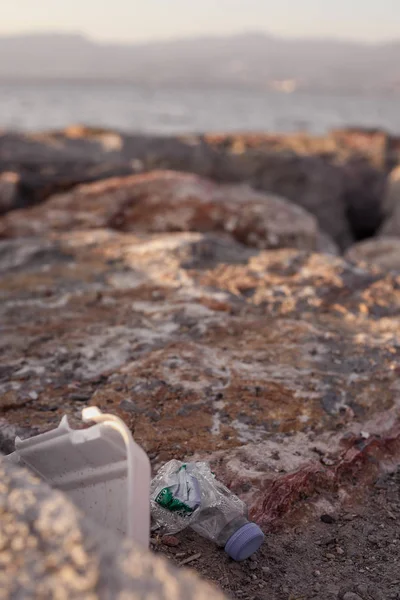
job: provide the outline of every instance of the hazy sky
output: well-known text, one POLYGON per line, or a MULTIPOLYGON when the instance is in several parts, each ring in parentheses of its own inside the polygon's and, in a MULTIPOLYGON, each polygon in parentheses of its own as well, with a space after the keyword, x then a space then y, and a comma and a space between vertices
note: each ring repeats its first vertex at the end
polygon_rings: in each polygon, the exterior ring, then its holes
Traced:
POLYGON ((0 23, 0 34, 33 31, 46 31, 50 30, 82 32, 94 38, 105 40, 129 41, 208 34, 231 33, 241 31, 258 30, 290 36, 324 36, 372 40, 400 38, 400 0, 3 0, 0 23))

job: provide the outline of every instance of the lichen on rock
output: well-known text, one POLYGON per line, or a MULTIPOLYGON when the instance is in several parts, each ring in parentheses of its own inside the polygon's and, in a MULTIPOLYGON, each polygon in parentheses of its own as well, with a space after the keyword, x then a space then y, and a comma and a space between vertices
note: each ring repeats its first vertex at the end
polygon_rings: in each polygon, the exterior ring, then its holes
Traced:
MULTIPOLYGON (((343 258, 309 212, 283 198, 242 186, 220 184, 196 175, 164 170, 91 182, 48 197, 40 204, 8 212, 0 218, 0 412, 0 442, 3 452, 10 452, 14 435, 30 436, 56 427, 64 414, 77 427, 82 407, 93 405, 121 416, 150 457, 154 470, 171 458, 209 460, 217 476, 248 503, 251 516, 269 532, 289 521, 299 526, 321 514, 353 505, 381 474, 399 464, 400 447, 399 399, 400 307, 400 275, 395 262, 396 240, 379 239, 352 247, 343 258)), ((60 511, 71 518, 55 520, 48 488, 43 496, 47 512, 37 513, 42 534, 58 526, 65 539, 79 540, 67 553, 53 540, 56 568, 65 575, 88 559, 87 581, 81 572, 76 580, 87 596, 73 589, 68 597, 90 597, 107 571, 112 585, 118 585, 120 569, 111 557, 108 571, 100 565, 103 556, 91 532, 86 541, 94 546, 92 557, 81 532, 87 527, 59 495, 60 511)), ((4 554, 7 567, 2 576, 15 578, 15 585, 22 585, 18 565, 38 574, 47 593, 55 579, 38 560, 51 559, 33 543, 27 551, 21 540, 11 554, 4 554)), ((28 477, 26 495, 23 488, 24 475, 5 470, 4 481, 12 480, 15 500, 11 506, 6 486, 0 500, 17 529, 29 518, 21 499, 22 521, 15 514, 21 497, 32 497, 36 512, 42 493, 28 477)), ((120 150, 118 139, 106 139, 111 157, 120 150)), ((146 561, 145 577, 154 575, 152 561, 146 561)), ((154 569, 168 569, 161 562, 154 569)))

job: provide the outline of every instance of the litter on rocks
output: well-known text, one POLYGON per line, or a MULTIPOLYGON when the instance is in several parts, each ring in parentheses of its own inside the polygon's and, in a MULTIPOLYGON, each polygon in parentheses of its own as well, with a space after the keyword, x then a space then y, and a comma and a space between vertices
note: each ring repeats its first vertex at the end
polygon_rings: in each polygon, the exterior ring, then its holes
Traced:
POLYGON ((70 427, 66 415, 56 429, 25 440, 16 437, 14 453, 7 456, 9 460, 29 468, 53 487, 64 491, 82 511, 101 525, 127 535, 143 547, 149 547, 150 521, 149 493, 150 485, 150 462, 145 452, 135 443, 127 426, 118 417, 102 413, 97 407, 87 407, 82 412, 83 422, 94 422, 94 425, 86 429, 75 430, 70 427))
POLYGON ((163 466, 151 483, 150 493, 152 528, 166 534, 174 534, 188 527, 204 537, 224 548, 228 555, 236 561, 245 560, 257 551, 263 542, 264 534, 256 524, 248 521, 247 506, 217 479, 206 462, 195 462, 183 463, 174 459, 163 466))
POLYGON ((127 535, 140 545, 149 547, 150 529, 168 535, 172 535, 189 527, 200 535, 224 548, 228 555, 236 561, 245 560, 257 551, 263 542, 264 534, 256 524, 249 521, 246 505, 217 479, 206 462, 181 462, 173 459, 162 467, 151 482, 149 457, 134 441, 128 428, 119 417, 102 413, 97 407, 87 407, 82 412, 82 421, 96 423, 89 428, 75 430, 71 428, 65 415, 57 428, 25 440, 16 437, 15 451, 6 458, 12 462, 28 467, 50 485, 65 492, 82 511, 102 525, 127 535))

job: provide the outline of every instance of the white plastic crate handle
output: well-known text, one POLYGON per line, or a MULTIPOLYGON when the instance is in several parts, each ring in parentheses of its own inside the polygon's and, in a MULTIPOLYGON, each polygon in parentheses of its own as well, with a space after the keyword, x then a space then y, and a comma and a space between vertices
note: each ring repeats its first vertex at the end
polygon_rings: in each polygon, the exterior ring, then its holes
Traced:
POLYGON ((101 423, 116 430, 121 436, 125 442, 127 454, 127 535, 142 544, 148 546, 149 538, 150 521, 149 518, 144 518, 145 513, 134 509, 140 507, 143 503, 143 495, 145 492, 144 502, 149 506, 149 482, 147 486, 141 479, 140 475, 137 471, 135 461, 136 445, 134 442, 130 431, 123 421, 119 417, 109 414, 104 414, 96 407, 87 407, 82 410, 82 421, 89 422, 101 423))

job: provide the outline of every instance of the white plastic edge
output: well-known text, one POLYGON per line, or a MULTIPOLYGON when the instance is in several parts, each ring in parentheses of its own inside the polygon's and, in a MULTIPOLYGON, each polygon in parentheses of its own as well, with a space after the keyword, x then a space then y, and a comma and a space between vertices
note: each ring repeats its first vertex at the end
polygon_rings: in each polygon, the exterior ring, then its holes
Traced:
POLYGON ((149 460, 144 451, 134 442, 131 432, 122 420, 118 417, 107 413, 103 413, 96 407, 87 407, 82 410, 82 420, 85 422, 95 422, 112 428, 120 434, 124 441, 126 446, 127 464, 127 536, 133 539, 138 543, 148 548, 149 541, 150 521, 150 503, 149 499, 150 487, 150 465, 148 461, 148 480, 145 485, 139 479, 134 458, 138 450, 149 460), (147 519, 143 518, 143 512, 139 510, 134 510, 136 505, 140 505, 144 510, 147 505, 147 519))

